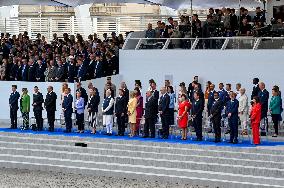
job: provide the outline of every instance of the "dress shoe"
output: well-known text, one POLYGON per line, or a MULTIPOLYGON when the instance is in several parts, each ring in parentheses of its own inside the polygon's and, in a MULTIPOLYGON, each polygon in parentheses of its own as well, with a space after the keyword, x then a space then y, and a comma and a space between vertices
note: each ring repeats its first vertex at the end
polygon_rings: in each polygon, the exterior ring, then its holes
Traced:
POLYGON ((202 141, 202 138, 197 138, 196 141, 202 141))
POLYGON ((230 132, 230 130, 228 130, 224 133, 227 134, 231 133, 230 132))
POLYGON ((217 139, 213 142, 218 143, 222 141, 219 139, 217 139))
POLYGON ((108 133, 108 136, 112 136, 112 133, 108 133))
POLYGON ((151 136, 150 138, 155 138, 155 136, 151 136))
POLYGON ((71 133, 71 130, 64 130, 66 131, 62 131, 65 133, 71 133))
POLYGON ((148 138, 148 136, 144 136, 141 138, 148 138))

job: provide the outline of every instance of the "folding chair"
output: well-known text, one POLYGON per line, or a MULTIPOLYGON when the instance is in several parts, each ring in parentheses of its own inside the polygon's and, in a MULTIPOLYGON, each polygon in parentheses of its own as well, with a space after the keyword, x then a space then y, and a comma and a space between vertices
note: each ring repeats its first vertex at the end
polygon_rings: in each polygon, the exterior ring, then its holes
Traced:
POLYGON ((139 133, 138 133, 140 137, 144 136, 144 132, 145 120, 144 115, 141 119, 140 117, 140 124, 138 132, 139 130, 139 133))
POLYGON ((223 137, 222 141, 225 142, 226 142, 227 138, 226 133, 228 130, 228 125, 229 127, 228 122, 228 118, 226 117, 222 117, 221 124, 221 133, 223 136, 223 137))

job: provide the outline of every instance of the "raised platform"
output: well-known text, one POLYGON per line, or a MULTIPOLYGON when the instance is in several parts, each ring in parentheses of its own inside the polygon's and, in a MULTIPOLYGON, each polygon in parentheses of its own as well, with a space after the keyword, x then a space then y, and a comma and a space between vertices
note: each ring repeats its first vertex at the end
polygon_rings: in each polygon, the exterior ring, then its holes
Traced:
POLYGON ((108 176, 128 178, 165 181, 177 183, 187 183, 193 185, 201 185, 213 187, 284 187, 284 142, 279 139, 279 141, 264 141, 262 146, 252 146, 248 140, 240 144, 232 145, 224 142, 219 144, 207 141, 200 142, 190 141, 182 141, 174 138, 167 140, 134 138, 98 135, 84 134, 65 134, 61 132, 54 133, 25 131, 5 129, 0 129, 0 167, 63 172, 68 173, 94 175, 95 176, 108 176), (87 144, 87 147, 78 147, 74 145, 79 142, 87 144))

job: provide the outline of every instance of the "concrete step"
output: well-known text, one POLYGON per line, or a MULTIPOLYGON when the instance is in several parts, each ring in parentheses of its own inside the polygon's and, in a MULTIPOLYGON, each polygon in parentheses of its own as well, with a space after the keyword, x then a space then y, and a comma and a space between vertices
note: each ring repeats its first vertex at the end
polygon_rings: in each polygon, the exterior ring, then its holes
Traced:
POLYGON ((255 163, 251 162, 246 165, 241 164, 237 164, 227 161, 227 164, 216 161, 211 162, 206 160, 201 161, 197 161, 190 159, 186 160, 174 159, 166 159, 154 158, 154 156, 148 157, 137 157, 122 155, 123 156, 112 154, 104 154, 96 153, 98 154, 81 153, 76 150, 72 152, 61 151, 45 150, 37 149, 15 148, 10 148, 0 147, 0 156, 2 154, 19 155, 39 157, 57 158, 61 159, 80 160, 86 161, 107 162, 115 162, 120 164, 139 165, 162 167, 173 168, 171 167, 182 169, 202 170, 219 172, 250 175, 256 176, 277 177, 281 178, 284 174, 284 169, 276 166, 276 164, 274 168, 268 167, 260 166, 261 163, 255 163))
MULTIPOLYGON (((137 154, 144 154, 161 153, 166 155, 169 154, 176 154, 172 156, 210 156, 214 158, 228 159, 232 158, 237 160, 238 159, 242 160, 243 159, 252 160, 267 161, 282 162, 284 159, 283 151, 279 150, 252 149, 248 148, 237 151, 239 148, 222 147, 225 149, 223 151, 218 147, 205 147, 197 145, 189 144, 167 144, 165 145, 161 143, 161 146, 155 142, 156 146, 153 146, 152 143, 142 142, 136 142, 129 140, 124 143, 120 143, 116 140, 101 139, 102 141, 95 139, 91 142, 87 142, 81 139, 75 140, 75 138, 70 138, 73 140, 69 140, 65 139, 63 140, 52 138, 46 138, 34 137, 25 137, 9 136, 3 135, 0 137, 0 141, 7 142, 28 143, 28 145, 33 144, 33 145, 40 144, 50 144, 45 146, 51 147, 55 145, 58 146, 66 145, 70 146, 74 146, 75 142, 83 142, 88 144, 88 148, 93 148, 97 150, 108 149, 115 149, 119 151, 129 150, 125 152, 137 151, 137 154), (133 144, 129 143, 133 142, 133 144)), ((5 147, 5 142, 1 144, 5 147)))
MULTIPOLYGON (((231 165, 240 166, 249 166, 259 168, 269 168, 284 169, 284 161, 273 161, 270 156, 266 156, 265 160, 255 159, 228 157, 213 156, 209 153, 207 151, 203 152, 203 155, 197 155, 193 152, 186 154, 177 154, 169 152, 164 153, 153 151, 149 152, 141 150, 132 150, 126 147, 123 149, 112 148, 96 147, 89 147, 85 148, 79 147, 75 147, 72 145, 58 145, 37 143, 29 144, 31 143, 11 142, 0 141, 0 148, 5 149, 11 148, 16 149, 36 151, 45 152, 56 152, 60 153, 69 152, 70 154, 74 153, 78 155, 94 155, 115 156, 133 158, 152 159, 182 161, 191 162, 205 162, 211 164, 231 165)), ((282 156, 278 156, 281 158, 282 156)))
POLYGON ((284 178, 276 178, 270 177, 235 174, 216 172, 186 169, 172 168, 137 165, 122 164, 116 163, 87 161, 51 158, 17 155, 19 156, 11 155, 6 155, 1 154, 0 166, 12 168, 25 168, 49 171, 55 171, 57 170, 70 173, 89 174, 94 175, 98 174, 100 175, 126 177, 130 178, 149 179, 166 181, 177 182, 188 182, 199 185, 204 185, 216 187, 284 187, 284 178))

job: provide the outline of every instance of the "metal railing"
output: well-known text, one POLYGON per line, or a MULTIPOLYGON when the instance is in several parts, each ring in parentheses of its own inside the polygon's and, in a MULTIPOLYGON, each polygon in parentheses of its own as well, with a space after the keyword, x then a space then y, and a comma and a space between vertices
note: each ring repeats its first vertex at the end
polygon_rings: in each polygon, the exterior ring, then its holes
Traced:
MULTIPOLYGON (((160 20, 167 23, 167 16, 151 15, 147 16, 125 16, 121 17, 107 16, 98 16, 89 18, 65 17, 28 17, 6 18, 0 18, 0 33, 9 33, 12 35, 17 35, 22 32, 27 31, 32 40, 36 38, 37 33, 42 33, 43 36, 45 36, 47 41, 51 41, 53 33, 57 33, 59 37, 62 37, 63 33, 67 33, 73 35, 80 33, 84 39, 87 39, 88 35, 92 34, 97 33, 99 37, 102 37, 103 33, 109 33, 115 32, 118 34, 124 34, 130 31, 143 31, 147 29, 148 22, 149 23, 153 24, 153 27, 156 27, 158 21, 160 20)), ((174 19, 179 20, 175 16, 174 19)))
POLYGON ((126 41, 124 45, 123 50, 145 50, 149 49, 160 50, 173 50, 177 49, 198 50, 202 50, 206 49, 211 50, 225 50, 246 49, 250 50, 271 49, 275 49, 284 50, 284 37, 265 37, 261 38, 249 37, 223 37, 201 38, 132 38, 129 36, 126 41))

